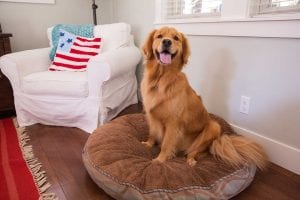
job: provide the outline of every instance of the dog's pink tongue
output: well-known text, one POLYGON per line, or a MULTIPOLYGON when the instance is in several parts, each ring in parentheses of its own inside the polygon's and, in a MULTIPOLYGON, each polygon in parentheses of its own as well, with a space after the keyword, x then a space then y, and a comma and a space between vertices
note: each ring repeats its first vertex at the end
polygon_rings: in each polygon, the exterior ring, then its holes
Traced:
POLYGON ((160 59, 162 63, 166 64, 170 64, 171 62, 171 54, 164 53, 160 53, 160 59))

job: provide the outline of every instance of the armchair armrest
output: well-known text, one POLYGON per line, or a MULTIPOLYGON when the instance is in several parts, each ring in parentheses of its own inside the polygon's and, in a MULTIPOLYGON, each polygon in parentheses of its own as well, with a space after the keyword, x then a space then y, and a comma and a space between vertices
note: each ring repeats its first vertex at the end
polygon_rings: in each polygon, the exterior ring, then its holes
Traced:
POLYGON ((130 71, 135 71, 135 69, 139 62, 140 62, 141 56, 140 50, 137 47, 133 46, 126 46, 128 47, 124 47, 106 52, 92 58, 90 60, 88 64, 88 69, 90 68, 94 68, 94 66, 98 66, 96 67, 101 69, 99 70, 103 73, 100 65, 104 64, 108 64, 109 69, 107 69, 106 73, 105 81, 112 79, 130 71))
POLYGON ((51 62, 49 58, 49 56, 50 48, 42 48, 40 49, 28 50, 14 53, 8 54, 5 55, 0 58, 0 66, 2 73, 6 75, 11 82, 13 86, 19 86, 21 78, 27 75, 35 72, 44 71, 50 66, 51 62))
POLYGON ((104 82, 122 75, 132 71, 134 73, 137 66, 141 59, 141 52, 137 47, 133 46, 128 46, 106 52, 98 55, 90 59, 87 67, 88 75, 89 87, 90 95, 94 96, 95 95, 97 96, 100 91, 99 86, 104 82))

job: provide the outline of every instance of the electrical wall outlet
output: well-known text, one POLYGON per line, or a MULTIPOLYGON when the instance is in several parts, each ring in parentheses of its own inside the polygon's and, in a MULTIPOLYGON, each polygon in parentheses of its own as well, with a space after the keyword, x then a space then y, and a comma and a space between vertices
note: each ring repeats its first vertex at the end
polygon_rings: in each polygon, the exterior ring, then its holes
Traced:
POLYGON ((250 102, 251 98, 246 96, 241 96, 240 102, 240 106, 239 110, 241 113, 248 114, 249 112, 250 106, 250 102))

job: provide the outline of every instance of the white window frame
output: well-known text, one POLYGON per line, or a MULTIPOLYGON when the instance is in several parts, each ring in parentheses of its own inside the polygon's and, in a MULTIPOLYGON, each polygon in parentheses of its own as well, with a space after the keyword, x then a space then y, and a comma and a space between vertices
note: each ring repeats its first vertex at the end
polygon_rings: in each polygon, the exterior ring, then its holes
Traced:
POLYGON ((27 3, 33 3, 48 4, 55 4, 55 0, 0 0, 1 1, 8 2, 12 2, 27 3))
POLYGON ((203 17, 191 18, 169 19, 164 19, 161 10, 162 0, 155 0, 155 21, 154 23, 155 27, 168 26, 172 26, 178 29, 188 35, 228 36, 245 37, 259 37, 300 38, 300 12, 296 13, 282 13, 257 15, 250 17, 250 0, 223 0, 222 10, 220 17, 203 17))

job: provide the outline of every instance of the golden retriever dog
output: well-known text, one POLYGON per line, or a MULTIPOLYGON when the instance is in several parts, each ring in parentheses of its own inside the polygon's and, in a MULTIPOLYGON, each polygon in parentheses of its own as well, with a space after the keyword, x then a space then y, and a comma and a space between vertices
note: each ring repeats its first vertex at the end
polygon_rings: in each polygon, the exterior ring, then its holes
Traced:
POLYGON ((168 27, 164 27, 158 30, 153 30, 148 36, 142 49, 146 60, 144 74, 141 86, 144 108, 149 126, 149 136, 147 141, 143 142, 146 146, 151 147, 156 144, 161 144, 160 154, 152 161, 157 162, 163 162, 174 157, 179 151, 184 151, 187 156, 187 162, 190 166, 194 166, 201 155, 206 153, 210 153, 216 158, 236 167, 248 163, 253 163, 262 170, 267 162, 267 158, 262 148, 254 142, 242 136, 234 135, 222 135, 220 125, 215 121, 211 119, 209 114, 205 108, 201 99, 191 87, 184 73, 181 71, 184 65, 187 64, 190 53, 188 41, 184 35, 173 28, 168 27))

